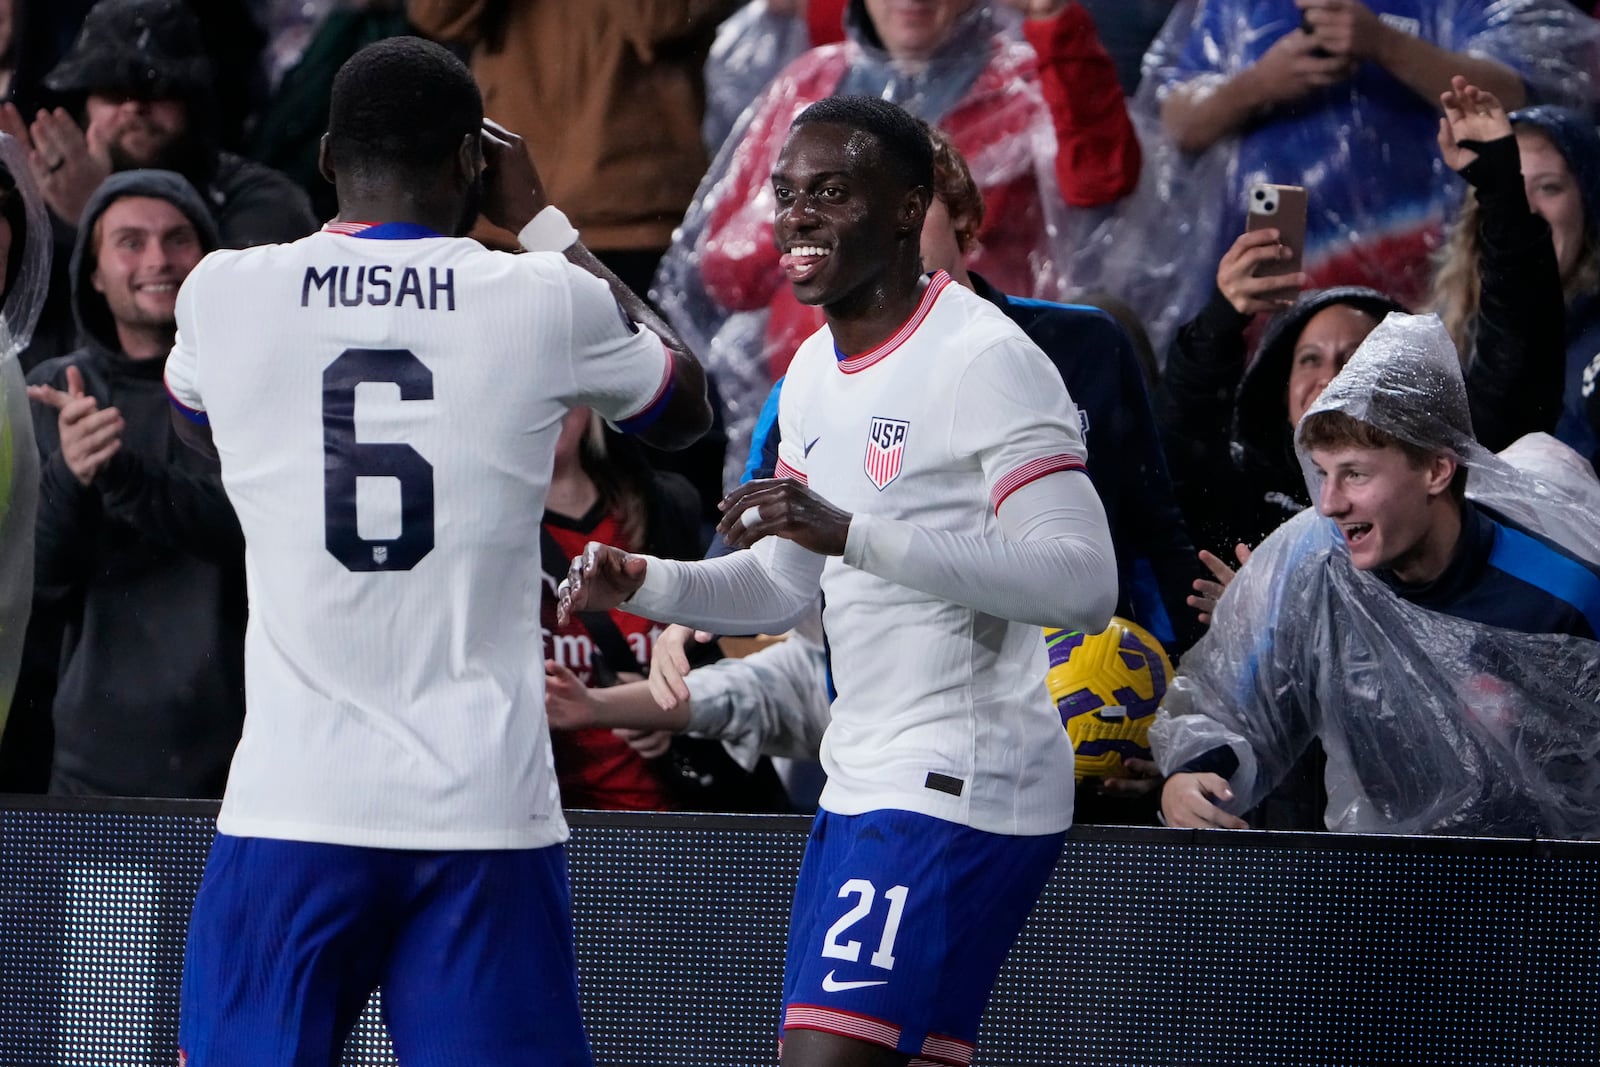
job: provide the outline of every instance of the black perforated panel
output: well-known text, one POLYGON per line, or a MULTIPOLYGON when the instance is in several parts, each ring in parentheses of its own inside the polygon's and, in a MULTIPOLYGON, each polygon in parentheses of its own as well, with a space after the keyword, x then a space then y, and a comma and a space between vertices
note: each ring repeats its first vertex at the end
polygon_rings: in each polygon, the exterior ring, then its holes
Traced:
MULTIPOLYGON (((1593 1065, 1600 1055, 1600 846, 1080 828, 1002 975, 979 1041, 978 1064, 1186 1065, 1593 1065)), ((773 1062, 789 894, 808 826, 805 819, 578 815, 570 853, 585 1018, 599 1065, 747 1065, 773 1062)), ((212 807, 200 804, 77 805, 17 799, 0 808, 0 1067, 171 1067, 184 927, 212 833, 212 807)), ((395 1063, 374 1004, 350 1038, 345 1062, 352 1067, 395 1063)))

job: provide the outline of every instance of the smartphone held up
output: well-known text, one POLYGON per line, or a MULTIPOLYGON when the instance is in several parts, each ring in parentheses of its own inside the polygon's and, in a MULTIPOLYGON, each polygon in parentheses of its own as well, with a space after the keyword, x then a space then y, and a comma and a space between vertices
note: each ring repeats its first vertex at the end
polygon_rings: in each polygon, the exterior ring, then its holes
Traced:
POLYGON ((1278 230, 1279 243, 1289 250, 1289 256, 1260 264, 1253 273, 1258 276, 1299 273, 1302 269, 1307 220, 1307 194, 1302 186, 1257 182, 1250 186, 1247 196, 1247 232, 1269 229, 1278 230))

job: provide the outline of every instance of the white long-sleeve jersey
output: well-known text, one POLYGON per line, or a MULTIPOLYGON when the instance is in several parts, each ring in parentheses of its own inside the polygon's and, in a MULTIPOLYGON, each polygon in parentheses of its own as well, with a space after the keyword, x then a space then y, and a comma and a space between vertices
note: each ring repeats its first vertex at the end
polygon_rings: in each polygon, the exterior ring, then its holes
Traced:
POLYGON ((292 244, 213 253, 188 276, 178 299, 179 340, 165 367, 168 389, 196 419, 209 417, 226 489, 245 534, 250 613, 246 644, 247 714, 217 825, 229 834, 381 847, 440 849, 532 848, 565 839, 543 704, 540 526, 561 421, 569 405, 588 405, 614 421, 652 410, 669 383, 673 360, 658 337, 625 321, 607 285, 552 253, 492 253, 474 241, 433 236, 397 240, 322 231, 292 244))
POLYGON ((996 833, 1041 835, 1070 825, 1073 793, 1072 749, 1044 686, 1043 623, 1099 631, 1110 617, 1116 594, 1115 565, 1103 511, 1085 473, 1076 412, 1052 364, 1010 320, 939 272, 906 327, 872 352, 843 360, 826 327, 802 345, 780 399, 780 475, 796 478, 854 517, 844 556, 825 559, 781 538, 764 539, 753 551, 693 564, 652 560, 628 610, 725 632, 788 625, 804 613, 820 583, 837 694, 820 755, 829 778, 820 804, 841 815, 886 808, 910 810, 996 833))

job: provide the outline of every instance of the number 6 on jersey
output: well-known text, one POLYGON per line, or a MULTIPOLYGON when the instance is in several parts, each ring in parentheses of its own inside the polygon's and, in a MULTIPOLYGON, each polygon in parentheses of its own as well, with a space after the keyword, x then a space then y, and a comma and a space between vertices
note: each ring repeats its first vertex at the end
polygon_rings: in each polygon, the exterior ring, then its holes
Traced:
POLYGON ((409 445, 394 443, 365 443, 357 441, 355 415, 357 385, 366 382, 391 383, 398 387, 401 401, 433 400, 433 373, 408 349, 346 349, 323 373, 325 546, 349 571, 408 571, 432 551, 435 543, 433 466, 409 445), (364 539, 358 530, 357 483, 360 478, 395 478, 400 486, 401 526, 398 537, 386 540, 364 539))

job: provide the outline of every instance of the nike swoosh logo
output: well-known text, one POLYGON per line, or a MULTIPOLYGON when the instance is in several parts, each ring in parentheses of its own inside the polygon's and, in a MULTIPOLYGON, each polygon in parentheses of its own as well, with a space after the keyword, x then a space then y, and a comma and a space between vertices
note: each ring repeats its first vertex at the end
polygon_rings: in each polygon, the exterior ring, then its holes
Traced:
POLYGON ((830 970, 823 979, 821 985, 823 990, 830 993, 888 984, 887 980, 847 981, 839 981, 834 979, 834 971, 830 970))
POLYGON ((803 456, 808 457, 810 453, 820 439, 820 436, 814 439, 809 443, 804 445, 803 450, 803 456))

